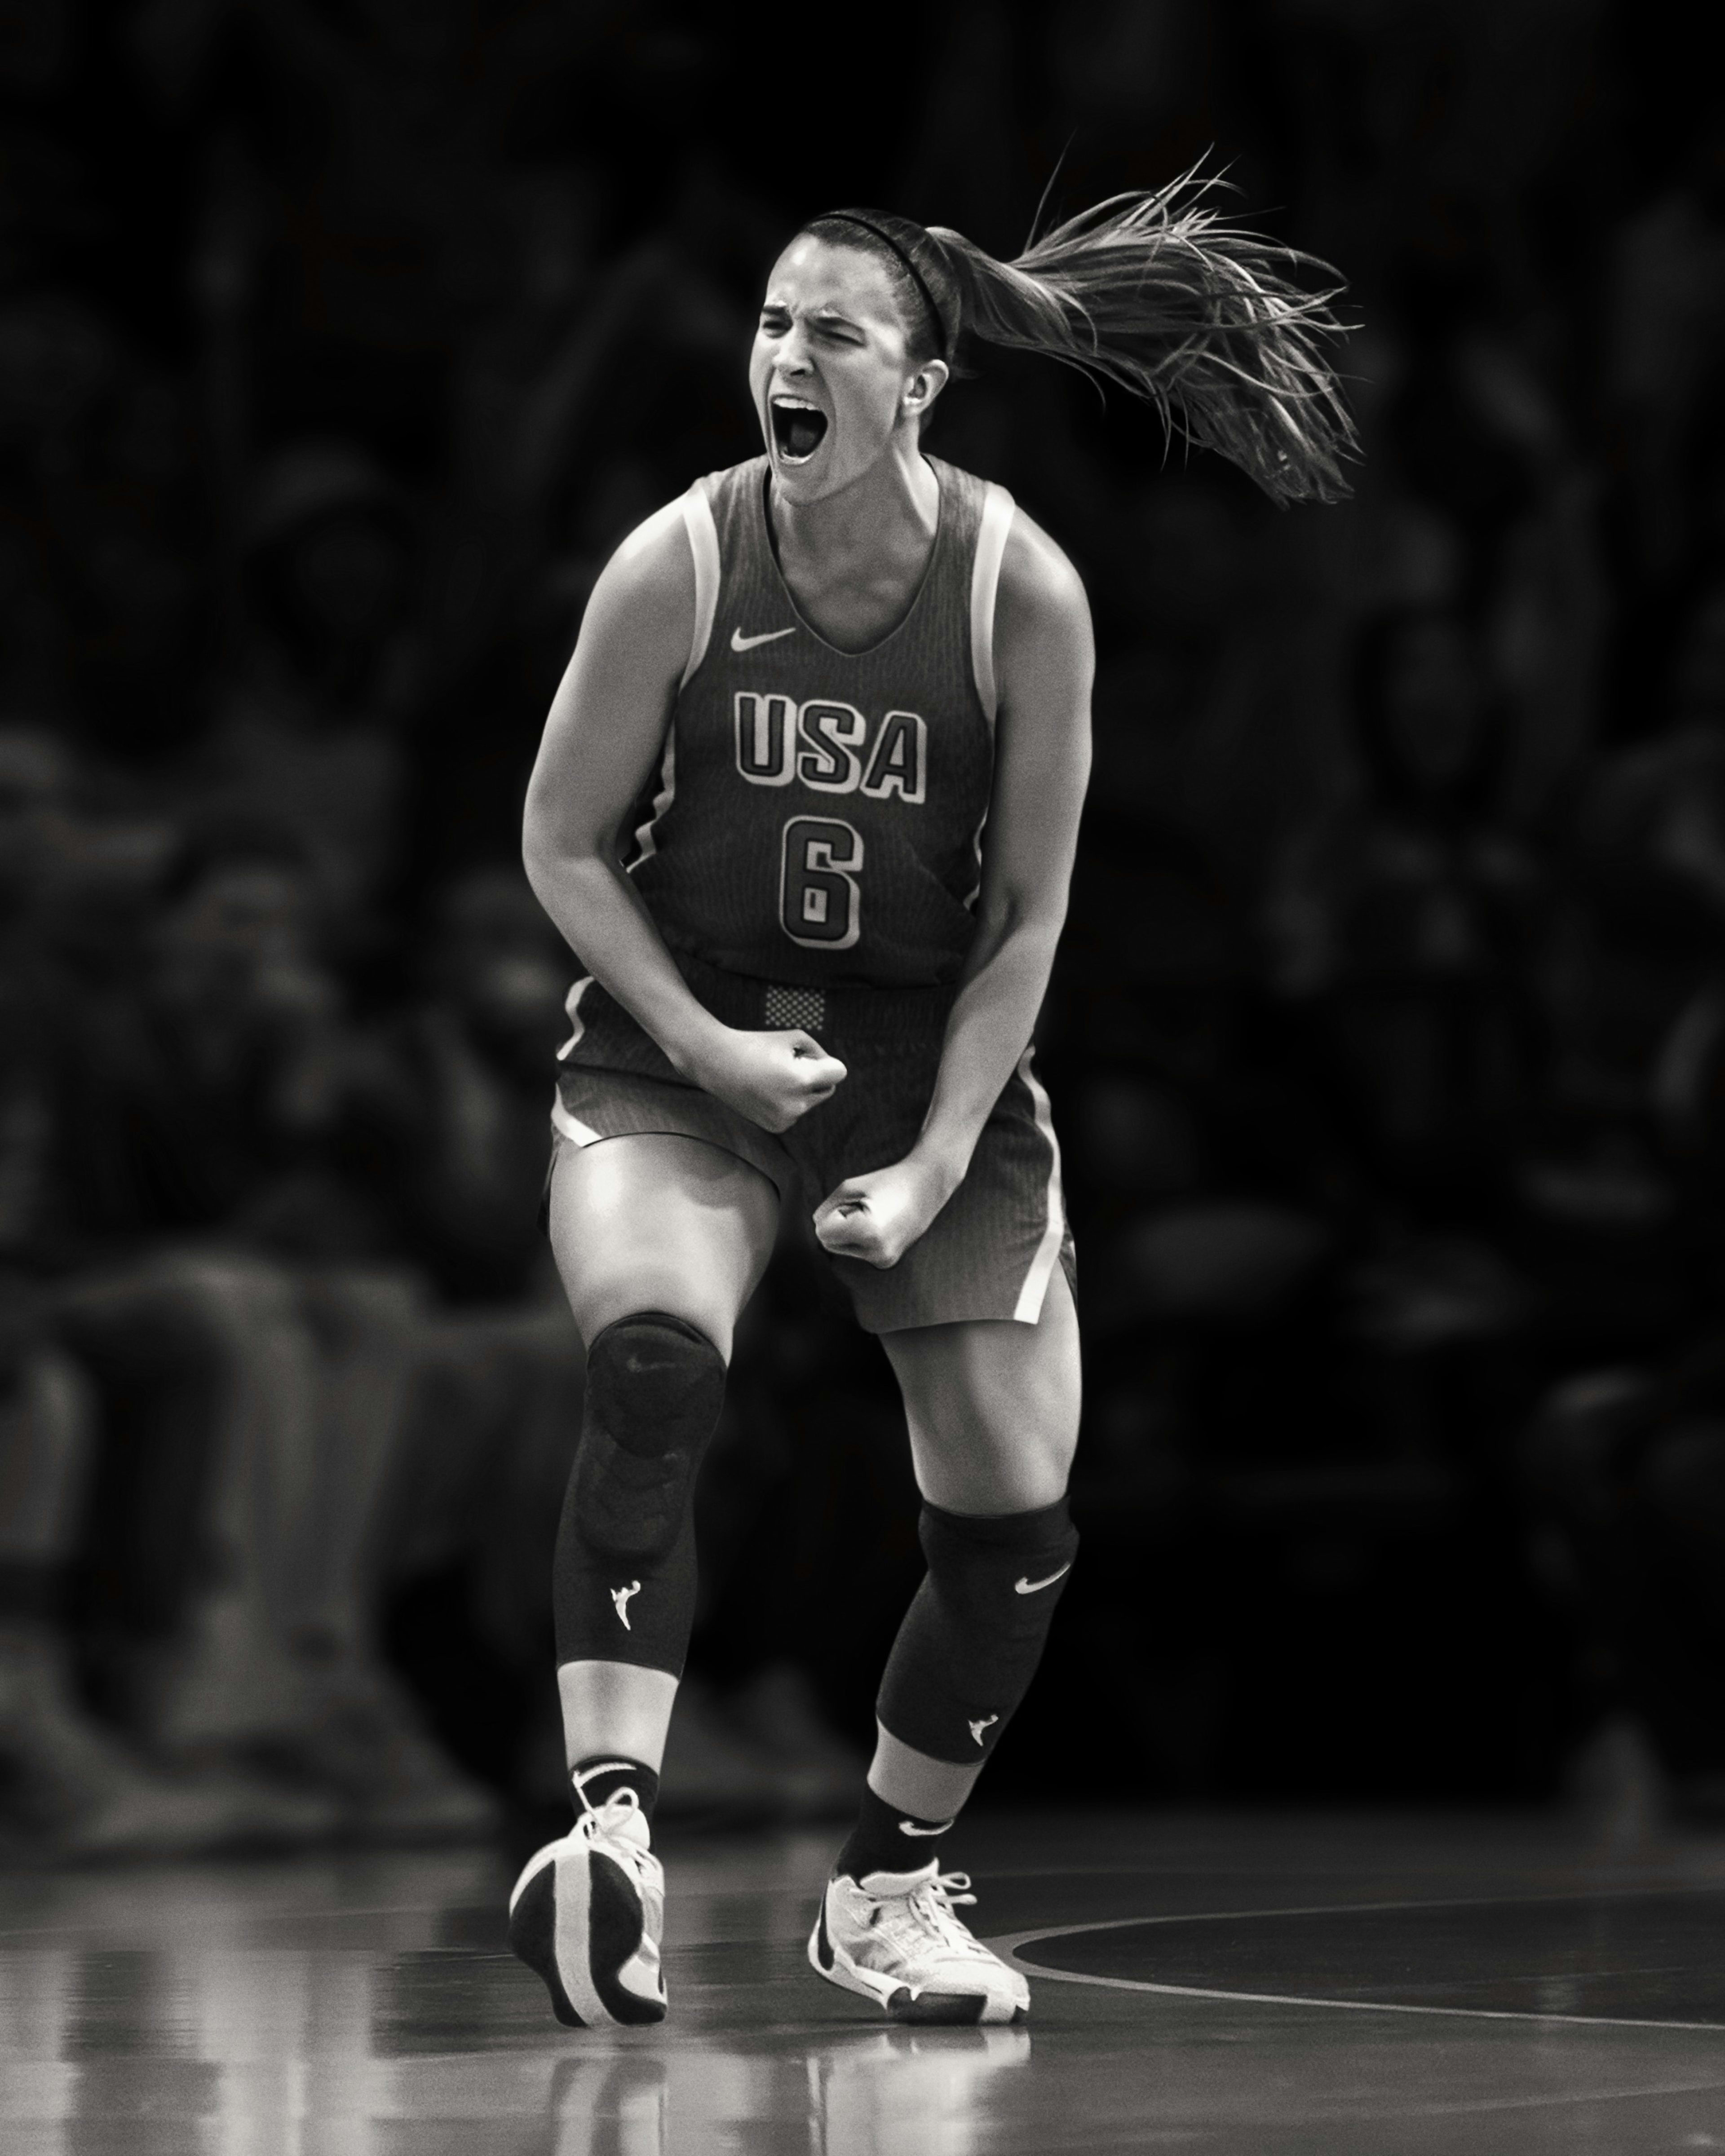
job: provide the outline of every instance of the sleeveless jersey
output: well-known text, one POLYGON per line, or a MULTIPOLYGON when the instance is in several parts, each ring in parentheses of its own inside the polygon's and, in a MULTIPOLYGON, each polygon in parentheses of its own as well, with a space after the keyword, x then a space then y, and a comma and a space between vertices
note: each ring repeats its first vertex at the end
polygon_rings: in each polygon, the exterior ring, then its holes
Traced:
POLYGON ((696 624, 689 663, 675 698, 657 778, 628 869, 668 947, 725 973, 813 989, 848 982, 893 988, 954 982, 974 934, 983 824, 992 788, 995 703, 992 629, 999 572, 1014 505, 1005 490, 931 458, 941 488, 937 529, 922 584, 900 625, 865 652, 844 653, 826 642, 799 616, 773 553, 767 516, 768 461, 763 456, 697 481, 680 505, 696 567, 696 624))

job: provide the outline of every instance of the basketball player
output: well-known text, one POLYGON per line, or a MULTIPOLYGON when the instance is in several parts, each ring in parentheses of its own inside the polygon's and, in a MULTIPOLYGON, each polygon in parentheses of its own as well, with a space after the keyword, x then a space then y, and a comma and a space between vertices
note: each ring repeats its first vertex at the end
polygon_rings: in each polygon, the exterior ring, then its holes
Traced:
POLYGON ((589 972, 572 989, 556 1103, 547 1221, 588 1361, 587 1406, 554 1559, 558 1672, 578 1823, 530 1861, 511 1896, 510 1938, 568 2025, 658 2021, 663 1883, 649 1830, 696 1593, 690 1489, 719 1413, 735 1322, 766 1266, 782 1203, 803 1203, 865 1327, 880 1335, 906 1402, 927 1568, 886 1666, 861 1811, 825 1887, 809 1953, 815 1971, 901 2021, 1002 2022, 1028 2012, 1028 1989, 960 1921, 968 1881, 942 1869, 942 1842, 1029 1686, 1078 1547, 1064 1496, 1080 1417, 1079 1347, 1057 1142, 1029 1049, 1063 918, 1087 769, 1092 636, 1083 588, 1065 556, 1002 489, 927 456, 919 441, 963 335, 1050 353, 1148 396, 1189 438, 1220 448, 1281 499, 1337 496, 1352 433, 1316 340, 1335 326, 1327 300, 1286 281, 1292 260, 1173 190, 1104 203, 1002 264, 958 234, 875 211, 823 214, 795 235, 770 275, 748 376, 766 454, 701 481, 626 539, 598 580, 549 719, 526 804, 526 861, 535 891, 589 972))

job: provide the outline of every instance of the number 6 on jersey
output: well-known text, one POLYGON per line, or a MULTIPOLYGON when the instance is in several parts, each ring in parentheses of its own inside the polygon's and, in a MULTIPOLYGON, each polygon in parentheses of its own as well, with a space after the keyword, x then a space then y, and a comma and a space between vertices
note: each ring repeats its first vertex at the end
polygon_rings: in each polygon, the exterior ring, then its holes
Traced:
POLYGON ((788 819, 783 829, 780 886, 780 921, 787 935, 799 946, 829 950, 850 949, 859 941, 860 921, 860 893, 857 874, 864 862, 864 840, 854 826, 841 819, 799 817, 788 819))

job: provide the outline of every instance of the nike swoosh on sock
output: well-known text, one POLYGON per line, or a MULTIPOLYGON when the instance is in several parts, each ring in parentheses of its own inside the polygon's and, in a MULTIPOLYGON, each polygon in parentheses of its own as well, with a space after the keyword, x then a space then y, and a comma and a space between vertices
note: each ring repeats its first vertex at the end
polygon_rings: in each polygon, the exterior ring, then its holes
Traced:
POLYGON ((1054 1584, 1072 1568, 1070 1561, 1054 1573, 1041 1580, 1032 1582, 1022 1576, 1015 1582, 1014 1591, 1020 1595, 1035 1593, 1054 1584))

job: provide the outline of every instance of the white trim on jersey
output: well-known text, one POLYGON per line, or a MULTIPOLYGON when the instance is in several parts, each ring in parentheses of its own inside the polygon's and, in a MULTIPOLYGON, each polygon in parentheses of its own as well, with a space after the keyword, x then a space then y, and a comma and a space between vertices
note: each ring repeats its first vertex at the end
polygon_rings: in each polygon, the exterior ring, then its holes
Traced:
POLYGON ((704 660, 715 621, 721 583, 721 567, 719 542, 710 500, 703 484, 696 481, 680 499, 681 513, 689 539, 694 566, 696 588, 695 620, 689 660, 680 681, 680 688, 686 685, 704 660))
POLYGON ((603 1134, 570 1115, 558 1096, 554 1093, 551 1113, 551 1122, 557 1133, 576 1145, 584 1147, 600 1141, 603 1134))
MULTIPOLYGON (((565 1062, 583 1038, 586 1029, 579 1008, 587 992, 593 985, 593 977, 589 975, 575 981, 565 998, 565 1010, 572 1028, 569 1038, 557 1051, 557 1060, 565 1062)), ((554 1089, 551 1115, 552 1126, 557 1132, 572 1142, 583 1147, 597 1141, 601 1134, 570 1115, 563 1105, 559 1094, 554 1089)))
POLYGON ((998 696, 993 655, 994 616, 1001 563, 1015 507, 1014 499, 1004 487, 988 481, 973 560, 970 608, 970 629, 973 677, 979 701, 991 726, 997 716, 998 696))
MULTIPOLYGON (((690 542, 696 582, 696 612, 690 658, 678 687, 685 686, 704 659, 716 615, 720 583, 720 553, 716 525, 705 488, 698 481, 669 510, 680 513, 690 542)), ((667 726, 658 788, 648 815, 635 832, 636 857, 628 865, 631 873, 657 851, 655 828, 675 796, 675 723, 674 713, 667 726)))
POLYGON ((975 863, 976 880, 973 888, 963 901, 968 911, 974 911, 979 901, 983 878, 983 836, 988 816, 988 811, 986 806, 973 836, 973 848, 975 863))
POLYGON ((635 833, 637 851, 635 858, 628 865, 631 874, 657 851, 656 826, 675 797, 675 725, 674 715, 667 727, 660 774, 660 783, 649 813, 635 833))
POLYGON ((570 1036, 556 1052, 558 1062, 566 1061, 584 1035, 585 1022, 580 1014, 580 1006, 586 992, 593 986, 593 976, 581 977, 572 984, 565 998, 564 1009, 572 1028, 570 1036))
POLYGON ((1053 1127, 1050 1102, 1032 1069, 1033 1050, 1027 1049, 1018 1066, 1018 1075, 1024 1081, 1031 1096, 1036 1126, 1050 1147, 1051 1163, 1046 1193, 1047 1217, 1044 1232, 1013 1312, 1014 1321, 1034 1325, 1039 1322, 1050 1281, 1064 1240, 1065 1227, 1060 1147, 1053 1127))

